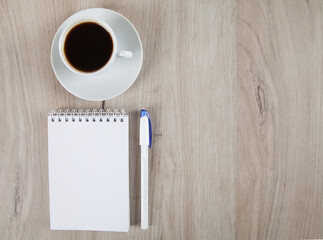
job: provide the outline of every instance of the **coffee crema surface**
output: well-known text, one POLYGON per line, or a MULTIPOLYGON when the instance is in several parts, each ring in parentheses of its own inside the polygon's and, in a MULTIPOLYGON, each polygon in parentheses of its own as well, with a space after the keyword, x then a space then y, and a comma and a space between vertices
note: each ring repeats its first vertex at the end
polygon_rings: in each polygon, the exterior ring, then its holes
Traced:
POLYGON ((107 64, 111 57, 113 50, 113 41, 111 36, 107 30, 98 24, 93 22, 83 22, 73 27, 68 33, 65 40, 64 47, 64 53, 67 60, 76 70, 88 73, 93 72, 99 70, 107 64))

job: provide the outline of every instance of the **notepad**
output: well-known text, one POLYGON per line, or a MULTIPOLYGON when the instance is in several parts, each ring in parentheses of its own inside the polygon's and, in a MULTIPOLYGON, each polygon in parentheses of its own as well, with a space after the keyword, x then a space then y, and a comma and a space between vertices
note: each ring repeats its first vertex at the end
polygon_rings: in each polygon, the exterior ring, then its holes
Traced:
POLYGON ((129 144, 128 117, 124 111, 104 111, 60 110, 51 112, 48 117, 48 141, 49 175, 50 221, 50 229, 55 230, 83 230, 127 232, 130 226, 129 201, 129 144))

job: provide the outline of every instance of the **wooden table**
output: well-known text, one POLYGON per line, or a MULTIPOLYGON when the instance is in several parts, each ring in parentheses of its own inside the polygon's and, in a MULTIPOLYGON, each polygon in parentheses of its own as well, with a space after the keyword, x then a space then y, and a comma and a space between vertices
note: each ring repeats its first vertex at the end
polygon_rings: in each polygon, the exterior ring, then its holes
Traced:
POLYGON ((0 62, 1 100, 0 175, 0 239, 98 239, 280 239, 323 238, 323 28, 323 1, 313 0, 265 1, 241 0, 231 1, 203 0, 199 1, 167 0, 75 1, 0 0, 0 62), (130 115, 131 228, 129 233, 49 231, 48 163, 47 154, 47 114, 51 109, 66 108, 102 108, 125 108, 130 115), (56 79, 51 68, 50 59, 51 42, 57 29, 64 20, 77 11, 93 7, 109 8, 126 16, 136 27, 142 39, 144 51, 144 63, 140 74, 134 85, 122 95, 104 102, 91 102, 78 99, 67 92, 56 79), (138 145, 138 113, 143 106, 151 111, 154 136, 150 162, 150 228, 146 231, 140 230, 140 149, 138 145))

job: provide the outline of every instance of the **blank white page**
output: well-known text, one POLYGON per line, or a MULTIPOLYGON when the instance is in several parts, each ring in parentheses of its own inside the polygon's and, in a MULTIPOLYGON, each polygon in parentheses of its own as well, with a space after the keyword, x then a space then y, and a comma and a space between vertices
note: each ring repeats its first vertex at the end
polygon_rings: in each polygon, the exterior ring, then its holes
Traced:
POLYGON ((129 208, 129 154, 128 131, 128 116, 123 117, 123 122, 119 120, 116 122, 99 121, 93 122, 92 119, 87 123, 83 117, 83 122, 79 122, 78 117, 74 123, 70 118, 67 123, 63 117, 60 123, 56 117, 54 123, 49 115, 48 122, 49 179, 50 211, 50 227, 54 230, 86 230, 109 231, 119 231, 124 232, 129 230, 130 223, 129 208))

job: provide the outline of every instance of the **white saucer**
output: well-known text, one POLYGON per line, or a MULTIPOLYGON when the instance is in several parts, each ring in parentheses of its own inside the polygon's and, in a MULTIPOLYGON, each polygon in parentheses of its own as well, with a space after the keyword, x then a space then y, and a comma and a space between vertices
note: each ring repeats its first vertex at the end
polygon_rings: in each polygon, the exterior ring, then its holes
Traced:
POLYGON ((120 14, 112 10, 101 8, 91 8, 76 13, 67 19, 60 27, 56 33, 52 43, 51 56, 52 68, 57 78, 63 87, 72 94, 78 97, 86 100, 99 101, 106 100, 118 96, 129 88, 134 82, 139 74, 142 65, 143 57, 143 52, 141 40, 135 28, 130 22, 130 21, 120 14), (64 28, 71 22, 84 17, 95 18, 105 22, 110 25, 116 35, 118 46, 118 50, 128 50, 132 52, 134 56, 130 59, 122 58, 117 58, 113 66, 106 70, 97 74, 89 76, 79 75, 73 72, 66 67, 60 58, 58 44, 60 36, 64 28))

